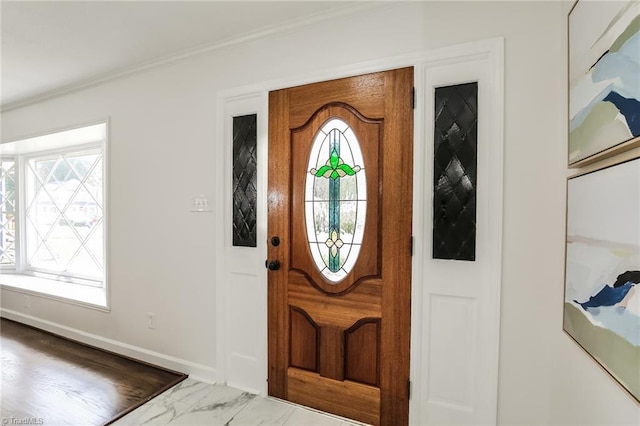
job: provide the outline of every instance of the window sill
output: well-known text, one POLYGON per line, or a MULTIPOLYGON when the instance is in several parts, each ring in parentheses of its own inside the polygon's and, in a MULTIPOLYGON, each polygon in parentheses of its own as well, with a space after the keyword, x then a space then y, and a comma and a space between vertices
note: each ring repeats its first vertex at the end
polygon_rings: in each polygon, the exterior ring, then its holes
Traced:
POLYGON ((0 276, 0 286, 2 289, 36 295, 73 304, 79 305, 101 310, 108 310, 106 288, 101 288, 63 282, 49 279, 19 274, 12 274, 2 273, 0 276))

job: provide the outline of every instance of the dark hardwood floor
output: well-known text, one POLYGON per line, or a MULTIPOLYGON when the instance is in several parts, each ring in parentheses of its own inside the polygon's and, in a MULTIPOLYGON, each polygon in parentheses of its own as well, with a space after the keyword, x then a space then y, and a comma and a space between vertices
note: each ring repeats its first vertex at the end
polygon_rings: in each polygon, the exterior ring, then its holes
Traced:
POLYGON ((19 323, 2 318, 0 322, 1 369, 2 373, 0 401, 2 424, 85 425, 100 425, 107 424, 186 378, 183 374, 169 371, 81 344, 19 323))

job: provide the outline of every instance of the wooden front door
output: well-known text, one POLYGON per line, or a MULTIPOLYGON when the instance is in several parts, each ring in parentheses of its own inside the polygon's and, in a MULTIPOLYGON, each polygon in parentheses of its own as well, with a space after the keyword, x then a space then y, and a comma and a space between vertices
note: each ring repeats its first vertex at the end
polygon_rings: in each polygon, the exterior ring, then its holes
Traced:
POLYGON ((410 328, 413 112, 412 107, 413 67, 273 91, 269 98, 268 264, 268 389, 270 395, 367 423, 389 425, 408 424, 410 328))

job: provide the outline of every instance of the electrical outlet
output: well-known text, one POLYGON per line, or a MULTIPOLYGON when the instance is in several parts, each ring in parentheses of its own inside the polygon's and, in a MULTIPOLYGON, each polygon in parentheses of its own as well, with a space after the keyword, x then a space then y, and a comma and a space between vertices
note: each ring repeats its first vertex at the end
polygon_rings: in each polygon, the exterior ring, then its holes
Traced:
POLYGON ((28 295, 24 295, 23 300, 24 304, 24 308, 27 310, 31 309, 30 308, 30 297, 28 295))
POLYGON ((149 312, 147 315, 147 325, 149 329, 155 329, 156 327, 156 317, 155 319, 156 314, 152 312, 149 312))

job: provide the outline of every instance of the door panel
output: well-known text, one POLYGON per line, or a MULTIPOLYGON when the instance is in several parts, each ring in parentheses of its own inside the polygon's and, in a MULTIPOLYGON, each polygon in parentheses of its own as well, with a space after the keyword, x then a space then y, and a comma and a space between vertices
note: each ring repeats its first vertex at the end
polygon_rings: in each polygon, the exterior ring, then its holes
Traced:
POLYGON ((379 382, 379 375, 380 325, 380 318, 364 318, 345 331, 345 379, 374 386, 378 386, 379 382))
MULTIPOLYGON (((418 284, 422 290, 422 355, 419 417, 415 421, 419 424, 496 424, 498 379, 501 268, 503 160, 502 110, 502 40, 495 40, 483 46, 455 52, 440 62, 430 63, 424 74, 425 135, 426 143, 424 154, 426 193, 434 187, 433 145, 436 111, 435 88, 477 82, 477 166, 476 251, 475 262, 434 259, 430 249, 433 230, 428 225, 422 232, 425 249, 417 260, 424 270, 423 277, 418 284)), ((431 212, 434 201, 429 198, 423 203, 423 224, 433 223, 431 212)))
MULTIPOLYGON (((319 409, 370 424, 379 424, 380 418, 381 393, 378 387, 363 385, 346 381, 338 381, 322 377, 317 374, 296 369, 288 369, 288 399, 299 404, 319 409)), ((387 425, 400 424, 394 423, 392 419, 387 425)))
POLYGON ((412 156, 413 114, 411 103, 413 68, 400 69, 270 92, 268 234, 280 238, 281 244, 269 247, 269 260, 279 260, 281 268, 268 271, 269 394, 284 399, 368 423, 402 425, 408 422, 409 339, 410 331, 412 156), (342 141, 343 134, 327 128, 335 118, 341 127, 348 126, 361 150, 361 156, 353 154, 352 144, 342 141), (311 151, 318 154, 318 161, 309 158, 311 151), (315 184, 327 190, 318 195, 315 184), (348 164, 357 158, 364 164, 348 164), (317 145, 316 140, 326 140, 326 145, 317 145), (362 179, 358 185, 349 183, 362 179))
POLYGON ((302 309, 292 306, 290 319, 291 323, 290 352, 290 366, 316 372, 318 371, 317 361, 318 357, 320 331, 318 326, 312 318, 302 309))

